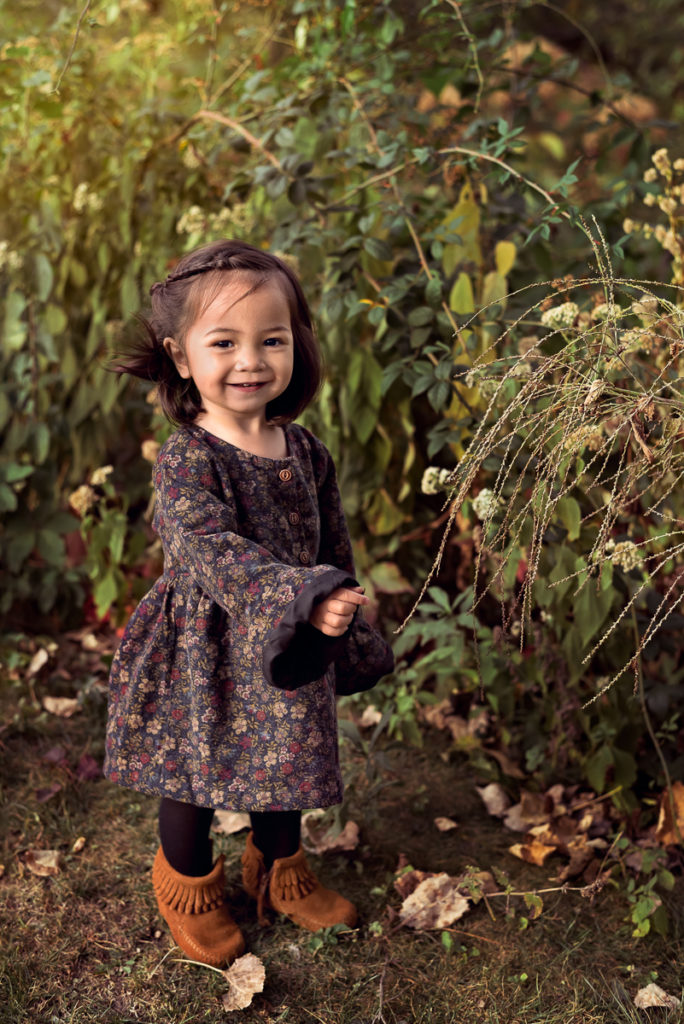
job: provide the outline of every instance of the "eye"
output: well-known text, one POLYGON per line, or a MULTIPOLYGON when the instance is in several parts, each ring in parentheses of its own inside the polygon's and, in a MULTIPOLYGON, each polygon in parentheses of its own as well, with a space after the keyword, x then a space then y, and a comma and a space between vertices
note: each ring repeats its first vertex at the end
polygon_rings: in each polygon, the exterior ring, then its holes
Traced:
POLYGON ((227 349, 233 346, 233 342, 229 339, 218 339, 213 342, 213 347, 216 347, 220 349, 227 349))
POLYGON ((276 337, 272 337, 265 339, 264 344, 270 347, 280 346, 280 345, 284 344, 283 339, 276 337))

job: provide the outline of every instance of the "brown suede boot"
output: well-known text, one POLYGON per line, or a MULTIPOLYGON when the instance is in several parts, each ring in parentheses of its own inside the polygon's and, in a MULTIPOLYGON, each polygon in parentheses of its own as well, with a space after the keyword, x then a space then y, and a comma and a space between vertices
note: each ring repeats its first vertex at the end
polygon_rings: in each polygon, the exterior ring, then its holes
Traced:
POLYGON ((264 908, 269 907, 288 917, 296 924, 309 930, 314 931, 337 924, 345 924, 352 928, 357 922, 357 911, 353 904, 337 893, 322 886, 307 864, 306 858, 301 846, 296 854, 275 860, 270 871, 265 870, 263 855, 253 842, 253 835, 250 831, 242 858, 243 872, 243 884, 248 894, 257 900, 259 922, 265 923, 264 908))
POLYGON ((220 855, 209 874, 201 877, 184 876, 172 868, 160 847, 153 863, 153 885, 160 913, 164 917, 177 944, 191 959, 219 968, 243 953, 245 946, 243 936, 230 914, 224 899, 225 878, 224 873, 224 857, 220 855))

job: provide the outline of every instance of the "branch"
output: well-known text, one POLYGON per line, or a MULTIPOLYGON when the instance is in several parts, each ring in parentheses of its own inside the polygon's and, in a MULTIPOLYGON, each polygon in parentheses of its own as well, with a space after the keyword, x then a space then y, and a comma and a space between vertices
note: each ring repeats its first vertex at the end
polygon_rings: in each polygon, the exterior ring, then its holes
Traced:
POLYGON ((59 92, 62 81, 71 63, 78 41, 83 22, 91 6, 91 0, 87 0, 80 14, 70 49, 63 67, 53 91, 59 92))

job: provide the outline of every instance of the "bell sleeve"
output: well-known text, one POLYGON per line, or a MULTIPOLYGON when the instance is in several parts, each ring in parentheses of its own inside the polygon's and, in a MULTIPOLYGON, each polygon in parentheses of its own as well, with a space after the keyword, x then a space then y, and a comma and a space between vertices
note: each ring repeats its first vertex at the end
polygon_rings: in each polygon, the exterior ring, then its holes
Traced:
POLYGON ((263 672, 268 683, 283 689, 293 689, 322 677, 339 649, 339 644, 306 644, 317 631, 307 622, 315 605, 339 587, 359 585, 347 568, 322 563, 306 567, 292 566, 279 561, 267 548, 239 534, 236 507, 227 479, 220 477, 212 460, 200 446, 190 453, 162 452, 156 465, 154 480, 157 502, 155 525, 178 567, 191 575, 201 589, 236 622, 249 623, 256 633, 255 643, 262 648, 263 672))
MULTIPOLYGON (((390 647, 378 631, 365 620, 362 608, 358 608, 350 626, 333 655, 336 693, 341 696, 368 690, 394 669, 394 657, 390 647)), ((317 476, 318 498, 321 528, 318 562, 330 564, 347 571, 353 576, 355 572, 352 547, 341 500, 333 459, 323 444, 309 434, 314 451, 314 468, 317 476)))

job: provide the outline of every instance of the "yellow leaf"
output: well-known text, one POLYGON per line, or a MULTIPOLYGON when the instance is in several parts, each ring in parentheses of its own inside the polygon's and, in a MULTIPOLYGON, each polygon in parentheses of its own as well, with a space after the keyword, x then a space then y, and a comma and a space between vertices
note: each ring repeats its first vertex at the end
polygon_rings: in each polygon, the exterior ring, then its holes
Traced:
POLYGON ((495 248, 495 259, 497 272, 504 277, 508 275, 514 263, 517 251, 514 243, 507 241, 499 241, 495 248))
POLYGON ((556 848, 552 846, 547 846, 535 840, 520 844, 515 844, 509 847, 509 852, 520 859, 538 866, 542 866, 547 858, 551 853, 555 852, 556 848))
POLYGON ((24 858, 24 862, 27 868, 33 873, 39 876, 46 877, 57 875, 60 869, 59 865, 60 859, 59 851, 53 850, 28 850, 24 858))
POLYGON ((442 259, 443 268, 447 277, 451 275, 460 263, 473 262, 479 266, 483 263, 479 239, 480 217, 480 209, 474 199, 471 185, 467 182, 463 187, 456 205, 443 221, 444 232, 437 234, 437 238, 445 243, 442 259), (458 234, 460 241, 445 241, 449 234, 458 234))
POLYGON ((461 272, 458 277, 451 290, 449 301, 449 305, 452 310, 458 314, 462 315, 474 312, 475 306, 472 285, 469 277, 465 272, 461 272))
POLYGON ((458 892, 458 880, 445 873, 427 876, 403 902, 398 915, 403 925, 419 930, 428 930, 446 928, 469 910, 469 900, 458 892))
POLYGON ((500 273, 492 271, 485 275, 483 284, 482 297, 482 306, 486 307, 491 303, 499 302, 504 308, 508 290, 506 279, 500 273))

